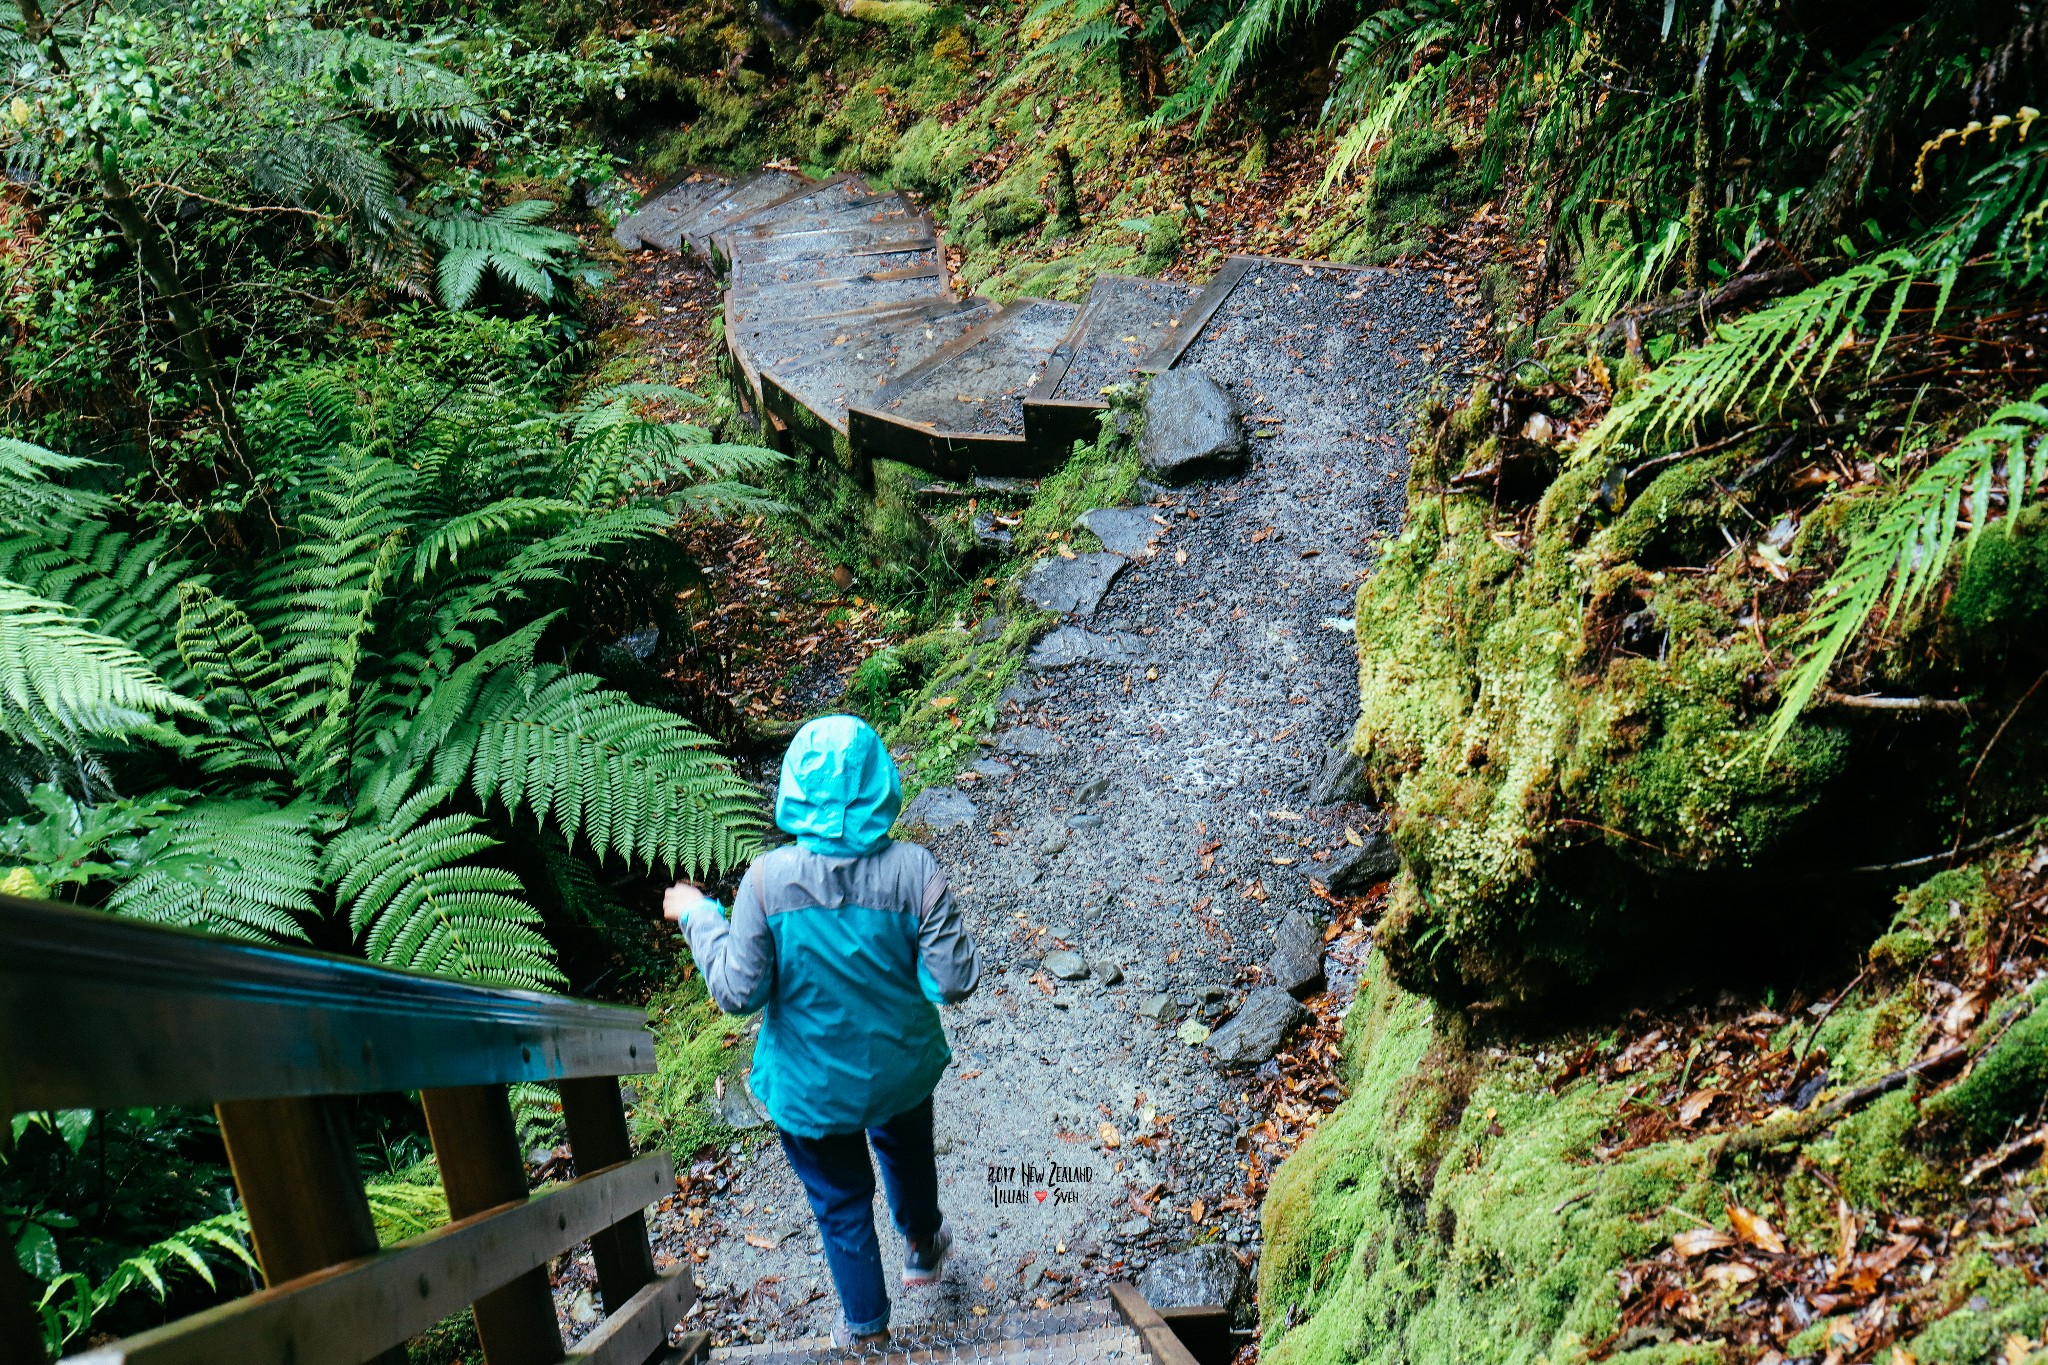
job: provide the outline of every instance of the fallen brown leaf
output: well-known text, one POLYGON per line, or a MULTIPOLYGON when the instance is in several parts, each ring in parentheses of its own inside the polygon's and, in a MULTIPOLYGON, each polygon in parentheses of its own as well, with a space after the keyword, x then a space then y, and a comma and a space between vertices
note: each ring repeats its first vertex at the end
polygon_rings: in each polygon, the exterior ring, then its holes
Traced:
POLYGON ((1681 1258, 1690 1259, 1733 1245, 1736 1239, 1718 1228, 1696 1228, 1683 1231, 1673 1236, 1672 1247, 1681 1258))
POLYGON ((1747 1244, 1774 1255, 1784 1254, 1786 1247, 1780 1235, 1764 1217, 1739 1205, 1729 1204, 1727 1210, 1731 1224, 1739 1238, 1747 1244))

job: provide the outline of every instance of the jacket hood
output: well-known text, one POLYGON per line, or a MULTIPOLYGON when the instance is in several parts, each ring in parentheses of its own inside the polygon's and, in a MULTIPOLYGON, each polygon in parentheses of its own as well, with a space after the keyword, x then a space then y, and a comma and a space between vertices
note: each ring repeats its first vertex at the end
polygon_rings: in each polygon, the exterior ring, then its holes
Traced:
POLYGON ((848 714, 817 718, 803 725, 790 743, 782 764, 775 810, 776 824, 808 851, 827 856, 861 856, 883 846, 902 805, 900 779, 895 764, 876 732, 864 720, 848 714))

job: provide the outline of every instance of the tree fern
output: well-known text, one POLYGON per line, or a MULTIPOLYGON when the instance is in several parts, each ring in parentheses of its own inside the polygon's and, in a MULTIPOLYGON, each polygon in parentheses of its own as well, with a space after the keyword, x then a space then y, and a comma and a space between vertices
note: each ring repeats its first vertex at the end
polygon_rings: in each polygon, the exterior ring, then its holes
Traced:
POLYGON ((498 843, 478 830, 483 821, 470 814, 433 815, 452 793, 448 787, 429 786, 366 814, 369 820, 342 833, 328 847, 325 866, 337 903, 346 907, 350 928, 360 939, 366 956, 385 965, 495 984, 543 989, 563 984, 551 946, 538 930, 540 916, 520 898, 523 888, 511 871, 469 862, 498 843))
POLYGON ((93 461, 64 455, 12 438, 0 437, 0 524, 16 532, 47 526, 52 522, 68 526, 105 513, 110 503, 101 495, 77 491, 53 480, 54 476, 93 466, 93 461))
POLYGON ((77 1271, 61 1273, 47 1283, 38 1306, 49 1342, 54 1348, 85 1334, 100 1315, 129 1294, 142 1290, 160 1304, 171 1294, 171 1276, 190 1273, 210 1288, 218 1288, 214 1266, 217 1261, 255 1273, 259 1269, 251 1249, 247 1213, 239 1210, 196 1222, 122 1258, 98 1282, 77 1271))
POLYGON ((1920 473, 1868 530, 1856 537, 1807 614, 1799 655, 1769 732, 1769 746, 1775 747, 1828 677, 1838 660, 1882 604, 1890 621, 1911 611, 1944 576, 1958 541, 1966 557, 1993 518, 2016 515, 2048 472, 2048 385, 2026 399, 2003 406, 1920 473))
POLYGON ((320 857, 315 827, 327 818, 321 808, 303 805, 281 807, 257 800, 200 800, 165 820, 157 830, 150 855, 107 903, 110 911, 153 922, 265 941, 305 940, 305 922, 317 913, 315 893, 320 884, 320 857))
POLYGON ((687 423, 650 420, 639 413, 642 404, 702 405, 703 400, 684 390, 664 385, 632 384, 613 386, 590 397, 568 413, 569 438, 563 466, 568 496, 589 507, 638 493, 661 492, 680 479, 686 483, 681 496, 693 505, 710 505, 751 511, 770 510, 776 505, 743 481, 769 474, 784 460, 778 452, 755 446, 711 442, 705 429, 687 423))
POLYGON ((144 659, 120 641, 91 630, 63 604, 37 596, 6 580, 0 580, 0 732, 16 742, 49 752, 76 752, 92 740, 148 734, 169 739, 159 720, 160 716, 201 714, 196 704, 168 688, 144 659))
POLYGON ((292 737, 287 721, 294 696, 281 666, 242 608, 195 583, 181 586, 177 639, 178 649, 204 688, 205 707, 215 720, 214 734, 199 747, 208 769, 249 768, 296 780, 292 737))
POLYGON ((203 586, 211 580, 195 561, 178 551, 167 533, 139 538, 110 528, 96 517, 72 522, 57 518, 0 538, 0 576, 40 596, 62 602, 95 629, 121 641, 143 657, 170 686, 183 690, 188 671, 176 647, 177 594, 181 583, 203 586))
POLYGON ((466 780, 477 796, 552 821, 571 839, 583 838, 595 851, 695 875, 737 865, 753 854, 760 828, 759 795, 714 750, 713 741, 677 716, 633 702, 590 676, 544 665, 526 669, 502 668, 481 682, 471 698, 460 685, 438 689, 415 730, 415 752, 431 751, 435 781, 450 784, 466 780))

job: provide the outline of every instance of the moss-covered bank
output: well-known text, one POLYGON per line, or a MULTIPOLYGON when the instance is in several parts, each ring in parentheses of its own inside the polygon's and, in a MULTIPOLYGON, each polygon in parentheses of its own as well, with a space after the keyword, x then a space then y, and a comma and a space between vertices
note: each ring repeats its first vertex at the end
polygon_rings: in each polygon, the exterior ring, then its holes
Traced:
POLYGON ((2030 962, 2013 962, 1980 983, 1970 973, 2032 924, 2013 925, 2033 845, 2008 861, 1940 876, 1907 896, 1862 979, 1816 1027, 1811 1014, 1737 1001, 1517 1044, 1485 1040, 1396 983, 1378 957, 1345 1024, 1350 1098, 1278 1172, 1266 1205, 1260 1300, 1265 1365, 1354 1362, 1752 1362, 1772 1348, 1793 1356, 1891 1360, 1891 1342, 1920 1362, 1991 1362, 2014 1333, 2038 1337, 2048 1301, 2036 1278, 2045 1240, 2030 1212, 2045 1177, 2023 1167, 1965 1184, 1970 1158, 2040 1106, 2048 1086, 2030 962), (1780 1087, 1805 1071, 1827 1079, 1804 1096, 1807 1116, 1959 1036, 1972 1062, 1904 1084, 1797 1138, 1735 1154, 1762 1124, 1801 1123, 1780 1087), (1843 1257, 1845 1224, 1856 1267, 1909 1240, 1912 1254, 1856 1293, 1843 1257), (1761 1216, 1784 1243, 1779 1254, 1746 1245, 1730 1206, 1761 1216), (1707 1227, 1733 1234, 1703 1254, 1675 1255, 1673 1237, 1707 1227), (1959 1020, 1942 978, 1994 999, 1959 1020), (1686 1125, 1686 1101, 1705 1095, 1708 1107, 1686 1125), (1919 974, 1900 970, 1904 944, 1919 974))

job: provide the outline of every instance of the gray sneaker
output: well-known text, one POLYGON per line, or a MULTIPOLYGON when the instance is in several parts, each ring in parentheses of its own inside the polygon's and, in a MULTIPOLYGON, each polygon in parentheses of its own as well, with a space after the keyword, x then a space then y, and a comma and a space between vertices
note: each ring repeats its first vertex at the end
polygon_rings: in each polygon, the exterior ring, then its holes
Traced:
POLYGON ((886 1327, 878 1332, 856 1336, 851 1331, 845 1319, 842 1315, 836 1318, 831 1336, 833 1347, 843 1349, 855 1347, 866 1348, 886 1347, 891 1341, 891 1333, 886 1327))
POLYGON ((927 1239, 906 1238, 903 1284, 907 1288, 929 1287, 939 1283, 945 1259, 952 1244, 949 1220, 943 1219, 940 1228, 927 1239))

